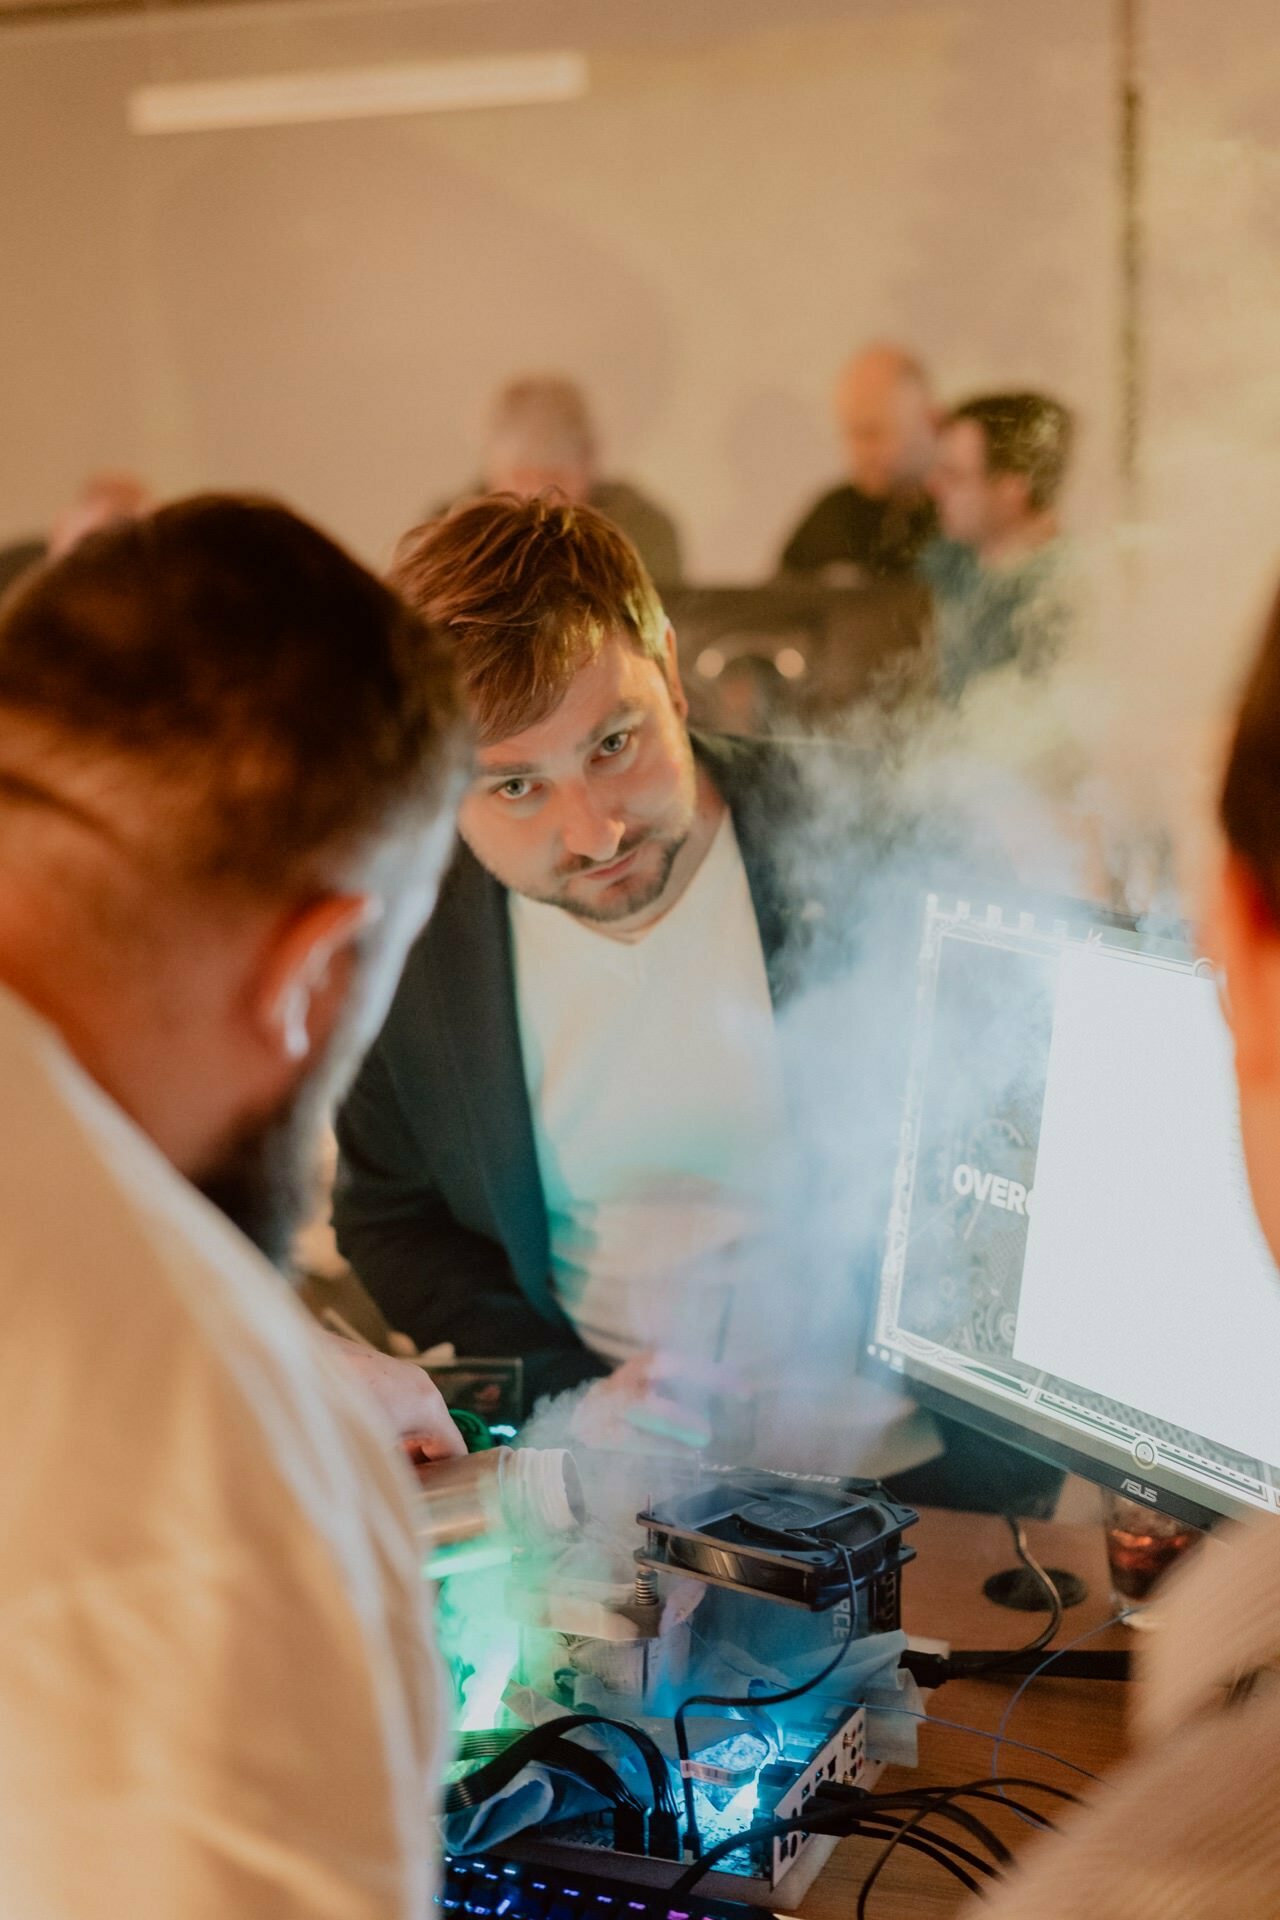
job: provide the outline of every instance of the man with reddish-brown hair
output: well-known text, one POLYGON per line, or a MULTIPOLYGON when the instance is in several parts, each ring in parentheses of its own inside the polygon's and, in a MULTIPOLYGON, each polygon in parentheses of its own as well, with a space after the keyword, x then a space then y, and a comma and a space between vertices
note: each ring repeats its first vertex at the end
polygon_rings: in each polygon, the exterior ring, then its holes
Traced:
POLYGON ((460 681, 478 734, 474 775, 460 810, 461 849, 430 928, 414 948, 386 1027, 339 1118, 338 1242, 390 1318, 424 1343, 451 1339, 460 1350, 519 1353, 533 1396, 631 1362, 635 1375, 689 1305, 689 1283, 758 1226, 759 1194, 775 1148, 779 1098, 766 954, 778 948, 773 870, 763 856, 762 766, 781 757, 760 743, 691 741, 671 628, 635 549, 609 521, 589 507, 503 496, 470 503, 405 538, 394 571, 402 594, 453 635, 460 681))
MULTIPOLYGON (((477 747, 458 819, 462 844, 431 923, 411 953, 386 1025, 340 1113, 335 1219, 339 1244, 391 1320, 422 1343, 523 1358, 529 1397, 610 1373, 591 1401, 603 1419, 677 1420, 662 1391, 673 1355, 714 1358, 744 1338, 745 1276, 763 1271, 750 1353, 779 1373, 793 1318, 780 1325, 776 1263, 759 1257, 776 1224, 794 1130, 786 1111, 775 1009, 827 959, 847 957, 845 912, 872 865, 871 836, 853 831, 855 777, 844 755, 689 733, 673 633, 634 547, 592 508, 505 495, 471 503, 405 537, 393 571, 404 598, 451 637, 477 747), (822 900, 813 866, 795 855, 823 788, 840 814, 822 900)), ((864 1100, 859 1169, 875 1195, 883 1130, 891 1144, 895 1099, 864 1100)), ((877 1460, 882 1470, 910 1468, 939 1449, 936 1434, 918 1421, 877 1460)), ((831 1035, 827 1065, 847 1046, 856 1059, 833 1079, 860 1084, 881 1034, 831 1035)), ((851 1280, 826 1361, 849 1370, 860 1338, 851 1280)), ((892 1033, 883 1044, 884 1084, 902 1064, 892 1033)), ((835 1273, 842 1249, 828 1245, 825 1264, 835 1273)))

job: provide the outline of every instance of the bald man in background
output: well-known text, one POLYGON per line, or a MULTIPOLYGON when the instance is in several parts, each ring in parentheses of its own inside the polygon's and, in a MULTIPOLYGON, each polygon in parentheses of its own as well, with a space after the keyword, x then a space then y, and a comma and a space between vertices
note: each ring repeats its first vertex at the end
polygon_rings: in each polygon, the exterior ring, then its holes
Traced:
POLYGON ((778 566, 784 574, 818 575, 831 584, 852 585, 912 574, 920 552, 937 531, 936 512, 925 485, 935 457, 936 413, 927 374, 919 361, 905 349, 891 344, 874 344, 860 351, 844 366, 836 385, 833 409, 846 456, 848 480, 820 497, 788 539, 778 566))
POLYGON ((147 513, 156 502, 147 483, 136 474, 119 468, 91 473, 64 507, 59 511, 46 535, 31 535, 0 546, 0 592, 31 567, 46 559, 55 559, 67 552, 89 534, 117 522, 137 518, 147 513))

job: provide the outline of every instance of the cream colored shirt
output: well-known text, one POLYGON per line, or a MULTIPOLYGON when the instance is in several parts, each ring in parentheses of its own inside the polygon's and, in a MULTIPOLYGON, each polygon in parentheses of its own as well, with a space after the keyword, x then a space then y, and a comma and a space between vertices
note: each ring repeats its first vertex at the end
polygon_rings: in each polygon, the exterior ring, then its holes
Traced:
POLYGON ((1233 1920, 1273 1920, 1280 1911, 1280 1520, 1269 1516, 1205 1546, 1169 1585, 1144 1660, 1134 1719, 1136 1750, 1056 1835, 1025 1850, 1023 1869, 997 1894, 974 1910, 988 1920, 1233 1920))
POLYGON ((442 1710, 403 1482, 387 1436, 356 1398, 280 1279, 79 1070, 55 1034, 10 995, 0 992, 0 1424, 6 1463, 0 1489, 0 1915, 19 1920, 423 1920, 434 1888, 426 1835, 441 1761, 442 1710))

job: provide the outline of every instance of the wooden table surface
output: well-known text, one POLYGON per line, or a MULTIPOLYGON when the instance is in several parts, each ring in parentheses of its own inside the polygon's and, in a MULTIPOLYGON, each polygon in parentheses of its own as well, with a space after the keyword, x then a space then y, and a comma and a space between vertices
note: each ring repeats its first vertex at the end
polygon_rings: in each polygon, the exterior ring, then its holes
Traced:
MULTIPOLYGON (((1016 1563, 1008 1528, 1000 1518, 931 1510, 908 1535, 919 1556, 904 1572, 904 1625, 911 1634, 946 1640, 953 1649, 1017 1647, 1033 1637, 1045 1616, 1014 1612, 989 1603, 981 1589, 986 1576, 1016 1563)), ((1126 1684, 1053 1679, 1051 1671, 1028 1686, 1008 1723, 1007 1734, 1101 1775, 1123 1755, 1126 1684)), ((1043 1563, 1078 1573, 1088 1584, 1088 1597, 1067 1612, 1055 1644, 1063 1645, 1111 1616, 1102 1526, 1028 1522, 1026 1535, 1032 1552, 1043 1563)), ((936 1863, 899 1847, 882 1873, 871 1896, 869 1920, 932 1920, 957 1913, 972 1897, 936 1863)), ((994 1741, 942 1726, 921 1724, 918 1768, 886 1769, 876 1790, 969 1782, 991 1772, 994 1741)), ((799 1909, 804 1920, 852 1920, 857 1893, 883 1841, 852 1840, 841 1843, 799 1909)), ((951 1681, 928 1697, 929 1716, 993 1734, 1021 1678, 951 1681)), ((1004 1746, 999 1770, 1088 1793, 1090 1783, 1046 1758, 1004 1746)), ((988 1805, 976 1808, 1015 1853, 1033 1839, 1032 1830, 1016 1816, 988 1805)), ((1137 1634, 1114 1626, 1090 1639, 1088 1647, 1132 1649, 1137 1634)))

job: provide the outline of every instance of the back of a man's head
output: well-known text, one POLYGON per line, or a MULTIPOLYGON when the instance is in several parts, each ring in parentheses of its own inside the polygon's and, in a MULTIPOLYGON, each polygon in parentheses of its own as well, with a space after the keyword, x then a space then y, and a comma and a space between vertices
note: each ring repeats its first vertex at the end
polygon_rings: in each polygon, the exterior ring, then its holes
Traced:
POLYGON ((1263 637, 1245 688, 1228 757, 1221 799, 1221 817, 1228 844, 1249 866, 1276 929, 1280 929, 1280 591, 1271 604, 1263 637))
POLYGON ((1027 482, 1027 507, 1041 513, 1055 504, 1067 472, 1074 436, 1074 423, 1070 411, 1057 400, 1035 391, 1023 391, 979 396, 950 411, 945 424, 949 427, 966 420, 975 424, 983 436, 988 474, 1017 474, 1027 482))
POLYGON ((209 495, 188 500, 91 536, 15 590, 0 610, 0 834, 52 821, 117 844, 154 888, 184 887, 288 898, 325 883, 380 840, 400 816, 438 804, 456 748, 458 711, 445 644, 362 566, 282 505, 209 495))
POLYGON ((498 495, 470 502, 404 536, 391 575, 410 606, 452 636, 460 683, 483 745, 509 736, 541 720, 558 705, 577 671, 610 635, 619 635, 654 660, 665 661, 666 620, 660 600, 632 542, 601 512, 553 498, 498 495))

